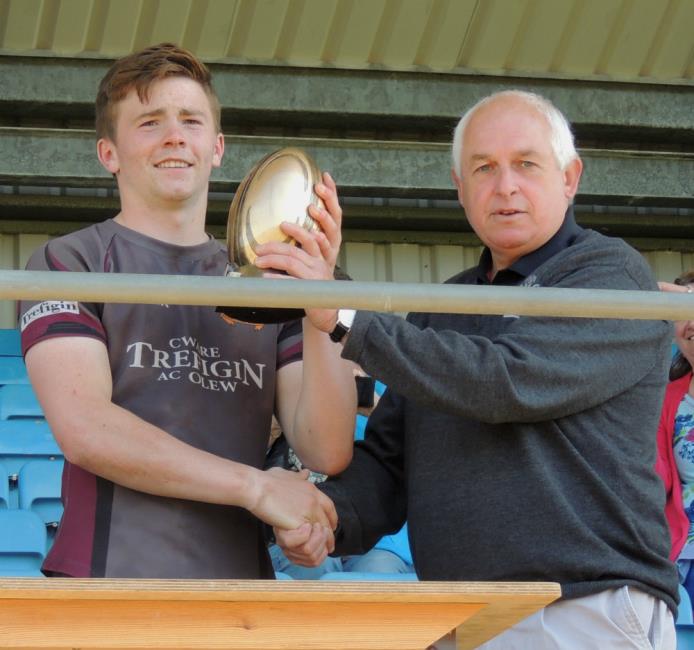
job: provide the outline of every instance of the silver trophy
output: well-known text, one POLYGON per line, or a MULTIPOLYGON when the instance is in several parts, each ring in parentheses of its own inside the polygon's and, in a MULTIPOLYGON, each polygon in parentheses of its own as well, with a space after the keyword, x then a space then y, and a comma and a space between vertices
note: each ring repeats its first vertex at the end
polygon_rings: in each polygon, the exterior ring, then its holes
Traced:
MULTIPOLYGON (((323 207, 323 201, 314 193, 314 185, 321 180, 321 174, 312 158, 303 150, 296 148, 283 148, 264 157, 252 168, 239 185, 230 206, 227 225, 227 242, 229 261, 226 275, 231 278, 240 277, 259 277, 265 272, 254 265, 257 247, 261 244, 276 241, 296 244, 294 239, 284 234, 280 228, 281 222, 293 222, 310 231, 318 231, 319 225, 307 214, 310 205, 323 207)), ((216 309, 230 319, 253 323, 277 323, 303 317, 305 313, 302 308, 226 307, 216 309)))

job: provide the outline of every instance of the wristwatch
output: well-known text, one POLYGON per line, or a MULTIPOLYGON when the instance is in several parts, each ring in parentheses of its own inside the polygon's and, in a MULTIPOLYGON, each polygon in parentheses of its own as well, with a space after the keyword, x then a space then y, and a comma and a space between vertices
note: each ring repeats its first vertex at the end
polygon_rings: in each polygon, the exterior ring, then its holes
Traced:
POLYGON ((338 312, 336 324, 334 328, 329 334, 331 340, 337 343, 341 342, 349 332, 353 322, 357 310, 349 309, 339 309, 338 312))

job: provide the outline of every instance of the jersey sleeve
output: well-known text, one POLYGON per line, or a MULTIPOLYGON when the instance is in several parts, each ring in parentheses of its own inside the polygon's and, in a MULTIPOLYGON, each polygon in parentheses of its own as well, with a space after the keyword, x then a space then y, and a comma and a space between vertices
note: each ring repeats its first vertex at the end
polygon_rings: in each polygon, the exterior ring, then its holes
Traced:
MULTIPOLYGON (((29 349, 38 342, 49 338, 69 336, 92 337, 106 342, 106 335, 100 318, 102 305, 95 303, 86 303, 70 300, 47 299, 42 301, 23 300, 19 304, 19 325, 21 333, 22 353, 26 354, 29 349)), ((71 245, 68 237, 50 241, 34 252, 26 266, 27 270, 59 272, 84 271, 88 272, 96 269, 77 245, 71 245)))
POLYGON ((303 357, 303 337, 302 322, 300 319, 288 322, 281 325, 278 335, 277 343, 278 347, 277 352, 277 369, 294 362, 301 361, 303 357))

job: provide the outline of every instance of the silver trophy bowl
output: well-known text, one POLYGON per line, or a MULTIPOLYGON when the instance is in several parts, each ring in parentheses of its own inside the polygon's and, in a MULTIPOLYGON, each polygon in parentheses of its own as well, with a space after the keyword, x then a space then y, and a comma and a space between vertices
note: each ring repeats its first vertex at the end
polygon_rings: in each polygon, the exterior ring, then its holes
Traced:
MULTIPOLYGON (((227 274, 231 279, 241 277, 259 277, 268 270, 260 270, 254 265, 257 247, 262 244, 274 241, 296 244, 295 240, 282 232, 279 225, 283 222, 295 223, 309 231, 317 231, 320 227, 308 214, 309 205, 323 207, 323 201, 314 193, 314 185, 321 180, 321 173, 312 158, 303 150, 296 148, 283 148, 265 156, 253 167, 240 183, 230 206, 227 224, 227 243, 229 258, 227 274)), ((304 309, 225 306, 216 308, 229 319, 255 323, 277 323, 304 317, 304 309)))

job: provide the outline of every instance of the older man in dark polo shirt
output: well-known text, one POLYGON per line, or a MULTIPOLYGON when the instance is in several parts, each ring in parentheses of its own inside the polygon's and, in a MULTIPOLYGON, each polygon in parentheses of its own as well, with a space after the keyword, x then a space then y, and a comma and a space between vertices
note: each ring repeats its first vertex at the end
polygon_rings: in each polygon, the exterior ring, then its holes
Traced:
MULTIPOLYGON (((389 386, 348 469, 322 488, 336 503, 340 524, 336 533, 337 553, 365 552, 381 535, 398 530, 407 517, 416 571, 422 580, 559 581, 564 597, 481 647, 487 650, 505 648, 675 648, 673 617, 677 598, 677 574, 668 557, 669 538, 663 512, 664 490, 654 471, 656 426, 665 380, 670 327, 666 322, 414 313, 405 320, 393 315, 362 312, 353 315, 341 311, 325 329, 344 343, 343 355, 389 386)), ((536 95, 508 90, 482 100, 463 117, 455 133, 453 178, 468 220, 485 246, 478 265, 452 278, 449 283, 574 288, 657 290, 656 284, 643 258, 625 243, 577 226, 571 206, 583 170, 567 121, 551 103, 536 95)), ((305 527, 277 535, 291 560, 311 563, 323 559, 330 534, 305 527)))

